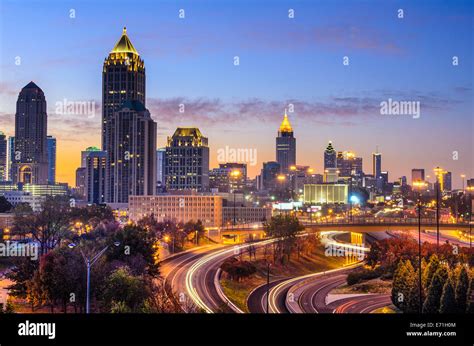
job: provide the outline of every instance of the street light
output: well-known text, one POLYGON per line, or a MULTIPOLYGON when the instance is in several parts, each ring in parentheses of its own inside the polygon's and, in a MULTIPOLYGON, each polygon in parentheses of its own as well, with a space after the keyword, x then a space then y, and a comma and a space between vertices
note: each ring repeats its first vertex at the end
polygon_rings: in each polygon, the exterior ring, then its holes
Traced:
POLYGON ((267 286, 266 303, 266 312, 268 315, 269 311, 269 298, 270 280, 270 268, 271 264, 269 260, 267 263, 267 286))
MULTIPOLYGON (((81 254, 83 258, 86 265, 87 276, 86 295, 86 314, 90 314, 90 271, 92 266, 105 252, 110 246, 111 245, 107 245, 100 251, 91 258, 88 258, 84 253, 80 247, 79 249, 81 254)), ((75 248, 77 246, 75 243, 71 243, 67 245, 71 249, 75 248)), ((117 241, 112 244, 117 247, 121 244, 117 241)))
POLYGON ((418 237, 419 235, 418 244, 419 242, 418 251, 418 256, 419 264, 418 268, 419 276, 419 312, 421 315, 422 311, 422 284, 421 277, 422 279, 421 268, 422 259, 421 254, 421 209, 422 205, 421 200, 421 189, 427 185, 425 182, 421 181, 417 181, 413 182, 413 184, 414 188, 419 191, 418 192, 417 204, 418 206, 418 237))

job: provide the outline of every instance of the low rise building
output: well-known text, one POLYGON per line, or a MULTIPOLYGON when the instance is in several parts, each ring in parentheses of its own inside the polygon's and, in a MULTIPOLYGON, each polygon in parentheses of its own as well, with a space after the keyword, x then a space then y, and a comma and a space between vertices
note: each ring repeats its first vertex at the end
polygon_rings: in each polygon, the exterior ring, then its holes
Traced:
POLYGON ((144 196, 130 196, 129 201, 129 219, 135 222, 146 216, 152 215, 160 222, 167 220, 171 220, 176 222, 201 221, 205 227, 220 227, 222 223, 222 197, 214 195, 204 194, 162 194, 164 195, 144 196))

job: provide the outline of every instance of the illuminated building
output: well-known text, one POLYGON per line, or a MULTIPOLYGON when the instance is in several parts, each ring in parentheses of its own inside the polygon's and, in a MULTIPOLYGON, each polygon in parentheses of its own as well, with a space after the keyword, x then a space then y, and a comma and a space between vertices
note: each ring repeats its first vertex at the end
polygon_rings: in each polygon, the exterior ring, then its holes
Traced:
POLYGON ((7 141, 6 137, 4 133, 0 131, 0 181, 6 181, 7 179, 7 141))
POLYGON ((124 28, 121 37, 103 63, 102 118, 102 149, 107 152, 106 177, 106 193, 105 200, 109 203, 127 203, 129 195, 147 195, 155 193, 156 185, 156 125, 145 106, 145 71, 144 62, 127 36, 126 28, 124 28))
POLYGON ((7 163, 7 180, 12 182, 13 178, 12 169, 14 157, 15 147, 15 141, 13 136, 8 137, 8 142, 7 144, 8 148, 7 163))
POLYGON ((337 157, 337 167, 339 171, 339 176, 341 177, 362 176, 363 174, 362 157, 356 157, 354 153, 350 151, 345 151, 343 152, 338 152, 337 157))
POLYGON ((56 180, 56 140, 57 139, 52 136, 47 136, 47 144, 48 166, 48 183, 51 184, 55 184, 56 180))
POLYGON ((309 204, 317 205, 328 204, 348 204, 348 185, 344 184, 304 184, 304 203, 309 204))
POLYGON ((235 207, 223 207, 223 226, 227 225, 232 224, 235 217, 236 224, 242 224, 259 223, 263 221, 267 221, 271 219, 272 213, 272 209, 263 207, 246 207, 239 206, 235 207))
POLYGON ((337 155, 336 151, 333 147, 331 141, 329 141, 328 145, 324 152, 324 170, 331 168, 337 168, 337 155))
POLYGON ((85 189, 86 181, 86 168, 84 167, 80 167, 76 169, 76 177, 75 184, 77 193, 80 197, 81 199, 85 199, 86 197, 86 187, 85 189))
POLYGON ((436 179, 436 184, 438 185, 441 192, 449 190, 447 188, 447 187, 451 188, 451 173, 450 173, 439 167, 435 167, 434 171, 436 179), (446 175, 449 173, 449 178, 446 178, 446 175), (445 186, 448 182, 449 186, 445 186))
POLYGON ((47 120, 46 101, 44 93, 34 82, 30 82, 21 90, 17 101, 15 119, 15 151, 12 166, 12 179, 14 183, 35 184, 48 184, 48 163, 47 140, 47 120))
POLYGON ((159 148, 156 153, 157 171, 157 191, 163 188, 165 181, 165 166, 166 152, 166 148, 159 148))
POLYGON ((277 177, 280 172, 280 164, 271 160, 270 162, 264 162, 263 165, 260 176, 258 178, 259 182, 258 183, 258 190, 272 190, 277 188, 277 177))
POLYGON ((174 133, 172 137, 168 137, 168 142, 166 147, 165 174, 166 188, 169 190, 183 190, 190 189, 204 192, 209 190, 209 154, 208 139, 202 135, 198 128, 193 128, 179 127, 174 133))
POLYGON ((280 165, 280 169, 282 173, 288 173, 290 166, 295 165, 296 161, 296 140, 293 134, 293 130, 287 116, 286 109, 285 111, 284 118, 280 126, 276 140, 276 160, 280 165))
POLYGON ((126 28, 124 28, 121 37, 105 60, 103 65, 102 84, 102 113, 102 144, 103 150, 109 149, 109 143, 114 134, 110 127, 109 119, 113 116, 114 112, 120 109, 124 101, 129 100, 139 100, 145 107, 145 71, 144 62, 137 51, 132 44, 127 35, 126 28))
POLYGON ((247 165, 243 163, 226 163, 222 164, 219 164, 219 168, 212 169, 209 173, 209 183, 211 189, 217 188, 219 192, 229 192, 237 190, 242 190, 245 186, 247 178, 247 165), (240 173, 232 176, 232 172, 236 172, 236 171, 240 173))
POLYGON ((339 170, 336 168, 328 168, 324 170, 323 181, 325 183, 337 183, 339 179, 339 170))
POLYGON ((196 221, 201 220, 205 227, 220 227, 222 223, 222 199, 220 196, 201 194, 162 194, 164 195, 146 196, 129 196, 129 218, 135 222, 146 216, 153 215, 158 222, 162 222, 168 220, 185 223, 189 221, 196 221))
POLYGON ((383 184, 381 175, 382 169, 382 158, 381 153, 378 153, 378 150, 377 152, 372 154, 372 173, 374 177, 376 182, 376 186, 378 191, 382 191, 383 189, 383 184))
POLYGON ((33 195, 29 192, 21 191, 11 191, 3 193, 3 195, 8 202, 14 207, 21 203, 25 203, 29 205, 35 213, 36 212, 41 211, 43 201, 45 200, 45 196, 33 195))
POLYGON ((154 195, 156 191, 156 149, 157 127, 149 112, 140 101, 125 101, 121 109, 115 112, 109 119, 109 128, 114 134, 109 143, 106 162, 106 186, 107 192, 106 203, 128 203, 128 195, 154 195))
POLYGON ((423 169, 412 169, 412 185, 414 181, 415 182, 421 182, 425 181, 425 170, 423 169))
POLYGON ((87 154, 85 158, 85 174, 84 189, 87 202, 93 204, 100 204, 105 202, 105 185, 106 173, 107 153, 103 151, 93 150, 86 150, 87 154))
POLYGON ((446 172, 443 177, 443 184, 444 190, 442 191, 451 191, 452 189, 452 173, 450 172, 446 172))

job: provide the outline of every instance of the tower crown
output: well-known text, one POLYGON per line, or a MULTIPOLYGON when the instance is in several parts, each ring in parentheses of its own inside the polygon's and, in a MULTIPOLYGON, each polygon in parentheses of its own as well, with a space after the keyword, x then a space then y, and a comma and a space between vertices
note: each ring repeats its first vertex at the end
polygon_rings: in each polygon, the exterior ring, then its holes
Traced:
POLYGON ((126 27, 124 27, 123 30, 122 35, 121 37, 112 50, 111 53, 131 53, 139 55, 139 54, 131 42, 127 35, 126 27))
POLYGON ((285 108, 284 118, 280 126, 279 131, 280 133, 284 133, 293 132, 293 130, 290 123, 288 119, 288 116, 285 108))

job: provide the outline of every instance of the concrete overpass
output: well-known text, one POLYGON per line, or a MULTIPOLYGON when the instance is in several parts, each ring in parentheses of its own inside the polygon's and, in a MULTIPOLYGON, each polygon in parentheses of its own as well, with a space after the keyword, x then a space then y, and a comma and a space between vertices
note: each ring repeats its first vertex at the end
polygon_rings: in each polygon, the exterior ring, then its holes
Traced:
MULTIPOLYGON (((354 218, 351 220, 342 219, 328 222, 315 222, 311 223, 305 222, 302 224, 308 229, 314 230, 315 232, 327 230, 344 231, 358 232, 362 233, 367 232, 403 231, 418 230, 418 218, 408 218, 404 219, 398 218, 387 218, 383 219, 371 218, 354 218)), ((224 241, 228 240, 228 243, 237 243, 249 239, 263 239, 266 235, 263 226, 255 227, 240 227, 237 225, 232 229, 221 229, 220 234, 224 241)), ((444 222, 439 224, 440 231, 469 231, 470 227, 469 222, 449 223, 444 222)), ((433 231, 437 230, 436 220, 423 218, 421 224, 422 230, 433 231)))

